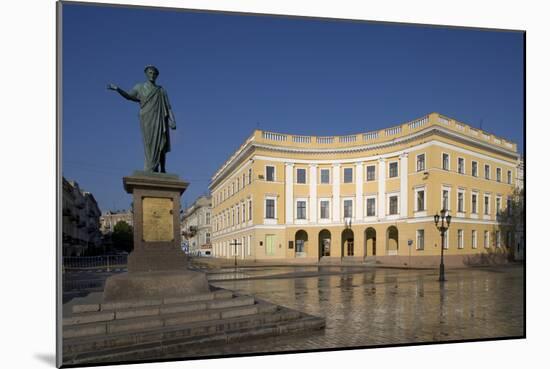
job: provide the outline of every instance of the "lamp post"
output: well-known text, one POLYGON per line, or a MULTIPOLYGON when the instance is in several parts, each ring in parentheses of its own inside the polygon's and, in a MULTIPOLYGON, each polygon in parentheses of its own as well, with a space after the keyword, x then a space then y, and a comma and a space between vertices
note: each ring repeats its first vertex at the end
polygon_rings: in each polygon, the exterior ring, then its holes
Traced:
POLYGON ((235 271, 236 273, 237 265, 237 247, 243 244, 238 242, 237 243, 237 239, 233 239, 235 240, 229 245, 234 247, 234 265, 235 271))
POLYGON ((444 247, 445 233, 450 226, 451 222, 451 216, 446 209, 442 209, 439 214, 434 214, 434 222, 436 227, 439 231, 441 236, 441 256, 440 265, 439 282, 445 282, 444 267, 444 247), (441 219, 441 224, 440 222, 441 219))

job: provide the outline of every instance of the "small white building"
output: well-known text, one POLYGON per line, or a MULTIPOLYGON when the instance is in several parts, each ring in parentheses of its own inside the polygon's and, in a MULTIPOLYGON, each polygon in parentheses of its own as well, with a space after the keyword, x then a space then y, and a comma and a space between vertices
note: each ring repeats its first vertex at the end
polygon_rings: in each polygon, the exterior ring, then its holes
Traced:
POLYGON ((211 211, 212 205, 211 196, 202 195, 193 204, 184 211, 181 223, 181 229, 182 239, 185 239, 188 243, 190 255, 212 255, 211 234, 212 230, 211 223, 211 211))

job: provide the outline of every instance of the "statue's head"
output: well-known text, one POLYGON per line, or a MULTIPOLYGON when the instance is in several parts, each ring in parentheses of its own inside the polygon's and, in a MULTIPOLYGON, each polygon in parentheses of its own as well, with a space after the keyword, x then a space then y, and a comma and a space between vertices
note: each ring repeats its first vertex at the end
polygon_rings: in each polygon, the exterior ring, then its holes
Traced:
POLYGON ((155 82, 159 74, 159 70, 154 66, 153 65, 149 65, 145 67, 144 72, 148 80, 152 82, 155 82))

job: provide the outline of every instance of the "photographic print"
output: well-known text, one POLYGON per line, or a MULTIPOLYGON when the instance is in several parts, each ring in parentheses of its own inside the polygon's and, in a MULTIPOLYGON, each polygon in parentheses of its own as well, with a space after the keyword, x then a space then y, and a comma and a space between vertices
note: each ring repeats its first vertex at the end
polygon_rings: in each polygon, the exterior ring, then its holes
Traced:
POLYGON ((504 30, 149 7, 58 2, 59 159, 58 208, 58 365, 65 367, 178 360, 520 338, 525 338, 525 114, 525 31, 504 30))

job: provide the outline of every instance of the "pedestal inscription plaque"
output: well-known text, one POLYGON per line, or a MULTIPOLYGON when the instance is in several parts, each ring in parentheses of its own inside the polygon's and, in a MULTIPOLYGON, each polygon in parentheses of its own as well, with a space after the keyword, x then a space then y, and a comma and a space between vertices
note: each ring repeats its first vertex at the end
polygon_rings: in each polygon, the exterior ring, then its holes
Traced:
POLYGON ((174 211, 172 198, 165 198, 145 197, 142 199, 143 217, 143 241, 149 242, 166 241, 174 241, 173 217, 174 211))

